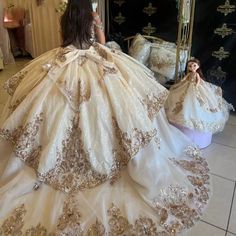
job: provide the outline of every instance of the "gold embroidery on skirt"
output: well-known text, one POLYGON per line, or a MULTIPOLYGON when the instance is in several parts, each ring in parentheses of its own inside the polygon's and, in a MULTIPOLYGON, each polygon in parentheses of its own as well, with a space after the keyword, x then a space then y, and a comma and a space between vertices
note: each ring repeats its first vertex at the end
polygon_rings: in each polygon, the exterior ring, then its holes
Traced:
POLYGON ((24 219, 23 219, 26 213, 25 207, 23 203, 21 206, 15 209, 10 217, 5 220, 0 228, 0 235, 4 236, 7 235, 21 236, 22 234, 22 229, 24 226, 24 219))
POLYGON ((78 86, 77 89, 72 89, 68 88, 66 79, 65 81, 59 81, 58 84, 63 93, 68 99, 71 103, 75 110, 79 111, 80 106, 83 102, 87 102, 90 99, 91 95, 91 90, 90 86, 88 82, 79 78, 78 82, 78 86))
MULTIPOLYGON (((109 216, 109 226, 110 230, 109 235, 113 236, 117 235, 121 235, 125 233, 129 233, 131 234, 129 235, 133 235, 133 227, 128 221, 126 218, 121 216, 121 212, 120 212, 119 208, 117 208, 113 203, 112 205, 108 210, 107 212, 109 216)), ((128 235, 130 234, 126 234, 128 235)))
POLYGON ((79 66, 83 66, 87 60, 86 56, 79 56, 78 58, 78 62, 79 66))
MULTIPOLYGON (((53 233, 47 234, 50 236, 55 236, 64 234, 73 235, 95 235, 102 236, 107 234, 111 236, 126 235, 134 236, 139 235, 148 235, 163 236, 174 235, 184 229, 190 228, 199 218, 209 198, 209 171, 207 163, 204 158, 202 158, 198 149, 190 146, 185 151, 186 155, 192 159, 188 160, 177 160, 173 158, 169 159, 178 166, 189 172, 188 178, 193 187, 193 192, 188 192, 184 187, 171 185, 161 189, 159 196, 153 200, 153 206, 156 210, 159 220, 159 222, 148 217, 142 216, 135 220, 133 224, 128 221, 128 219, 122 216, 120 209, 113 204, 111 206, 107 211, 108 216, 109 234, 106 230, 103 224, 96 219, 96 222, 89 227, 87 232, 83 231, 81 225, 81 216, 78 204, 74 195, 69 195, 64 204, 62 214, 59 216, 56 229, 53 233)), ((27 214, 23 203, 20 207, 15 209, 12 214, 5 220, 0 228, 0 233, 3 235, 23 235, 22 229, 24 226, 24 216, 27 214)), ((46 230, 40 223, 36 226, 26 230, 28 236, 46 235, 46 230)))
POLYGON ((56 189, 59 189, 65 192, 72 192, 89 188, 92 188, 110 179, 113 184, 120 175, 120 171, 126 167, 130 159, 136 155, 139 151, 142 148, 149 144, 154 136, 156 136, 157 131, 155 129, 149 132, 144 132, 135 128, 133 130, 131 134, 121 131, 115 119, 113 119, 114 134, 117 140, 116 147, 113 147, 113 161, 107 173, 100 173, 96 170, 95 170, 90 161, 91 151, 85 150, 82 138, 82 132, 79 126, 79 115, 73 119, 71 127, 67 131, 67 138, 62 143, 62 148, 60 152, 58 149, 56 166, 46 173, 38 173, 39 179, 44 182, 48 183, 56 189))
POLYGON ((5 82, 4 87, 4 88, 7 92, 9 95, 13 96, 14 93, 20 83, 24 78, 27 74, 28 72, 23 70, 21 71, 15 75, 5 82))
POLYGON ((221 122, 213 122, 207 123, 203 121, 199 120, 193 119, 186 120, 182 118, 180 118, 176 121, 177 120, 171 119, 169 117, 169 121, 175 123, 181 124, 181 126, 184 126, 190 128, 188 129, 192 129, 207 132, 205 131, 214 133, 217 132, 222 131, 225 125, 225 119, 221 122))
POLYGON ((146 97, 143 101, 144 106, 145 105, 148 112, 148 117, 152 120, 153 120, 159 111, 163 106, 166 100, 168 95, 168 91, 166 90, 157 96, 153 94, 149 95, 146 95, 146 97))
POLYGON ((12 104, 8 107, 11 111, 12 112, 18 107, 25 98, 27 96, 23 96, 22 98, 16 100, 14 104, 12 104))
POLYGON ((201 106, 208 111, 213 112, 211 113, 221 112, 222 110, 222 105, 223 101, 222 96, 216 96, 219 98, 217 99, 218 101, 217 107, 212 107, 214 108, 210 107, 210 106, 208 102, 209 101, 204 101, 204 99, 197 90, 197 99, 200 105, 201 106))
POLYGON ((110 67, 103 65, 103 70, 104 76, 110 74, 115 74, 119 71, 114 67, 110 67))
POLYGON ((37 170, 39 162, 40 154, 42 148, 41 145, 36 144, 36 141, 40 126, 43 120, 43 113, 41 113, 35 117, 34 120, 28 123, 24 126, 20 126, 17 128, 13 130, 5 129, 0 129, 0 137, 1 137, 6 140, 11 142, 13 145, 13 150, 16 156, 22 160, 29 166, 36 170, 37 170))
POLYGON ((151 141, 157 134, 157 130, 155 129, 148 131, 145 132, 136 128, 133 129, 131 135, 126 132, 122 132, 122 131, 119 127, 117 122, 113 117, 113 127, 115 128, 116 138, 118 139, 119 145, 119 150, 121 150, 126 157, 127 155, 127 159, 130 159, 136 155, 140 150, 141 149, 148 145, 151 141))
POLYGON ((24 226, 24 219, 23 219, 26 214, 26 210, 24 205, 14 210, 10 217, 5 220, 3 224, 0 228, 1 235, 12 235, 16 236, 20 235, 31 236, 56 236, 63 235, 80 236, 84 235, 89 236, 102 236, 106 235, 115 236, 124 236, 122 235, 136 236, 140 235, 141 236, 145 235, 156 236, 169 236, 169 234, 160 228, 161 232, 158 232, 157 229, 158 225, 150 218, 141 216, 132 224, 129 223, 128 219, 127 219, 121 215, 121 211, 113 203, 107 212, 109 218, 108 222, 109 226, 109 234, 106 230, 103 224, 97 219, 95 223, 91 225, 86 232, 81 226, 81 216, 78 203, 74 200, 72 195, 64 202, 63 211, 59 217, 56 224, 56 228, 53 232, 49 233, 45 227, 39 222, 36 227, 32 227, 28 229, 23 234, 22 230, 24 226))
POLYGON ((106 50, 103 49, 99 44, 95 43, 94 42, 93 46, 97 53, 101 56, 103 60, 108 60, 108 52, 107 54, 106 50))
POLYGON ((196 87, 194 88, 197 96, 197 99, 201 107, 205 108, 204 109, 213 113, 220 112, 222 111, 222 106, 223 100, 222 95, 222 91, 220 87, 216 87, 216 86, 209 83, 208 82, 208 86, 212 88, 213 89, 218 101, 218 103, 216 107, 210 107, 209 102, 204 99, 201 95, 198 88, 196 87))
POLYGON ((112 205, 108 210, 109 222, 110 233, 109 231, 109 236, 121 236, 125 235, 134 236, 141 236, 145 235, 156 236, 168 236, 169 234, 161 229, 161 227, 160 226, 158 231, 158 226, 159 225, 150 218, 141 216, 137 219, 135 220, 134 224, 131 224, 126 218, 121 215, 121 213, 120 209, 113 204, 112 205))
POLYGON ((209 170, 208 165, 205 159, 201 157, 199 152, 196 148, 188 147, 185 152, 188 156, 192 157, 192 160, 177 160, 173 158, 169 159, 174 163, 190 173, 190 175, 188 175, 188 179, 194 188, 194 192, 188 192, 184 189, 179 186, 169 186, 167 190, 165 189, 161 196, 157 199, 160 201, 164 204, 165 208, 168 209, 168 214, 174 215, 178 220, 177 222, 178 228, 166 228, 170 233, 174 229, 176 232, 180 230, 192 227, 198 219, 201 214, 204 207, 207 203, 209 199, 209 170), (192 207, 187 206, 191 203, 192 207))
POLYGON ((105 228, 103 224, 97 219, 95 223, 95 224, 92 225, 89 229, 87 233, 87 236, 104 236, 105 234, 105 228))
POLYGON ((39 176, 40 180, 47 183, 52 186, 56 189, 59 189, 65 192, 71 192, 85 189, 94 187, 102 183, 106 180, 107 176, 106 174, 102 174, 95 170, 89 160, 89 152, 84 149, 84 145, 82 139, 82 132, 79 126, 79 115, 72 120, 72 124, 70 128, 68 128, 66 138, 62 141, 62 145, 61 151, 57 150, 57 161, 55 167, 46 173, 40 173, 39 176))
POLYGON ((184 99, 186 95, 190 85, 190 83, 188 83, 188 85, 186 89, 182 94, 180 97, 180 100, 176 102, 175 106, 172 110, 172 111, 174 114, 178 114, 183 108, 183 105, 184 99))
POLYGON ((78 203, 74 200, 73 196, 69 196, 67 200, 64 202, 63 211, 58 220, 56 230, 54 233, 50 234, 50 236, 63 235, 83 235, 83 231, 81 225, 81 214, 79 210, 79 207, 78 203))
POLYGON ((40 224, 39 224, 35 227, 33 227, 27 230, 26 229, 26 233, 25 236, 47 236, 47 231, 45 227, 40 224))

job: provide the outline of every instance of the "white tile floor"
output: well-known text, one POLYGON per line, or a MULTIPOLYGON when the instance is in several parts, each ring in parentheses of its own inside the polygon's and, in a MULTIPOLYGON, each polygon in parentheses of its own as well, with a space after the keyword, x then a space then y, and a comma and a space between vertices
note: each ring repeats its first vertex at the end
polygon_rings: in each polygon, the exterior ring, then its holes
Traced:
MULTIPOLYGON (((213 187, 213 194, 209 205, 201 221, 191 230, 184 235, 187 236, 236 236, 236 160, 236 115, 232 114, 223 132, 214 136, 212 145, 205 149, 203 151, 209 163, 211 171, 213 187)), ((19 59, 15 65, 9 65, 5 67, 3 71, 0 72, 0 115, 7 98, 7 94, 2 88, 4 81, 21 69, 23 65, 29 61, 28 59, 19 59)))

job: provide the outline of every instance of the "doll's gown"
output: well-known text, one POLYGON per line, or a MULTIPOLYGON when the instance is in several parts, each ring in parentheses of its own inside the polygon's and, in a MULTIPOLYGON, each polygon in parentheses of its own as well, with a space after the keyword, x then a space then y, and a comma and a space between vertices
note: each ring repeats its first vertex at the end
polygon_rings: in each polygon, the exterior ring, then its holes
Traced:
POLYGON ((233 109, 232 105, 226 102, 222 95, 222 90, 220 87, 208 82, 201 79, 199 85, 196 85, 196 77, 191 75, 187 78, 174 85, 170 88, 170 92, 166 101, 165 105, 166 113, 167 117, 170 122, 178 125, 184 127, 194 130, 206 133, 216 133, 222 131, 224 128, 225 124, 229 117, 229 111, 233 109))
POLYGON ((35 59, 5 83, 5 89, 11 95, 2 115, 0 134, 1 142, 0 191, 0 235, 106 235, 174 235, 192 227, 201 215, 209 199, 210 191, 208 164, 200 153, 180 131, 168 124, 163 106, 168 94, 167 90, 156 81, 149 70, 124 53, 109 49, 97 43, 84 50, 80 50, 72 46, 52 50, 35 59))

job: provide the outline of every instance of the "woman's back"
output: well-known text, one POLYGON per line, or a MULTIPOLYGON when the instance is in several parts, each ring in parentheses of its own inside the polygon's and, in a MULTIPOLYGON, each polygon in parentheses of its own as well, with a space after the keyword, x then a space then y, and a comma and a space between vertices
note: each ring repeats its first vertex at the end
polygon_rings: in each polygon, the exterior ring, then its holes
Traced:
POLYGON ((99 39, 103 33, 101 23, 98 15, 94 12, 92 12, 92 6, 89 0, 69 0, 67 7, 61 19, 62 44, 62 48, 72 44, 76 47, 81 49, 85 49, 89 47, 95 40, 96 37, 101 44, 105 43, 105 36, 104 41, 99 39))

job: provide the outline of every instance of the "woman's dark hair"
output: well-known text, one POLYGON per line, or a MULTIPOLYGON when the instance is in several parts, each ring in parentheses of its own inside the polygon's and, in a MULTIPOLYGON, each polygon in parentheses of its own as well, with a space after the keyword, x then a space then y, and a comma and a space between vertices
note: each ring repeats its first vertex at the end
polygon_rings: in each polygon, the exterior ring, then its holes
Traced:
POLYGON ((204 79, 204 76, 200 67, 202 65, 200 65, 200 61, 198 59, 194 58, 189 60, 188 60, 186 64, 185 73, 186 75, 188 72, 188 65, 190 62, 195 63, 197 63, 199 66, 199 67, 196 72, 197 72, 202 79, 204 79))
POLYGON ((65 47, 71 44, 72 44, 78 48, 82 48, 83 43, 90 44, 91 44, 91 30, 93 22, 92 9, 91 3, 90 0, 68 0, 68 4, 66 9, 64 13, 61 18, 61 29, 62 43, 62 47, 65 47))

